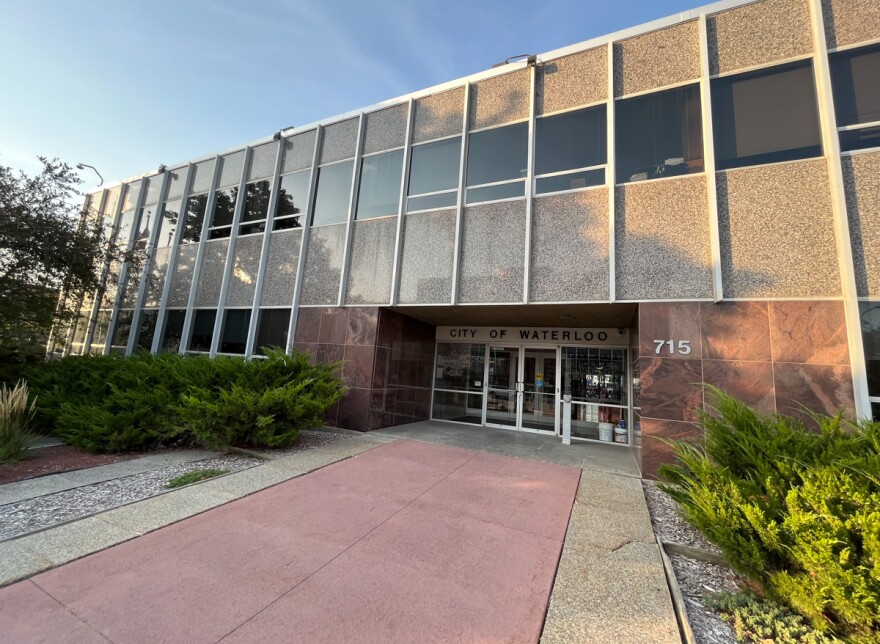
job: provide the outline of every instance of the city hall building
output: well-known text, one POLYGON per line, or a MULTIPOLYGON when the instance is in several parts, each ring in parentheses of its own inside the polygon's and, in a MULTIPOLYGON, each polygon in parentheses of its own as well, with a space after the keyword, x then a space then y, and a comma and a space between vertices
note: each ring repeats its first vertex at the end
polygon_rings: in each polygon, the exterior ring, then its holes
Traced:
POLYGON ((341 361, 347 393, 326 418, 328 425, 366 431, 428 419, 559 435, 569 419, 573 441, 597 441, 633 451, 646 476, 670 456, 659 438, 699 437, 695 413, 704 403, 703 383, 712 383, 763 411, 804 415, 804 409, 871 416, 880 413, 880 4, 875 0, 728 0, 548 53, 518 59, 463 78, 320 122, 289 128, 248 145, 153 171, 88 196, 87 207, 115 231, 118 246, 147 252, 146 266, 110 265, 106 291, 82 303, 82 317, 56 349, 76 354, 137 351, 256 355, 269 345, 304 351, 320 361, 341 361))

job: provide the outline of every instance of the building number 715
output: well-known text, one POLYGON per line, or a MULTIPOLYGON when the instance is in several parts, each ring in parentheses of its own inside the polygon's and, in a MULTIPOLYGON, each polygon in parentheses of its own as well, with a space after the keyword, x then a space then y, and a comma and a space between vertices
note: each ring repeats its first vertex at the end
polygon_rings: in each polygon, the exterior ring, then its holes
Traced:
MULTIPOLYGON (((667 340, 656 340, 652 341, 656 344, 655 354, 660 355, 664 345, 668 345, 669 354, 676 354, 676 345, 673 339, 667 340)), ((692 350, 690 345, 690 341, 686 340, 679 340, 677 344, 677 353, 681 355, 686 355, 690 354, 692 350)))

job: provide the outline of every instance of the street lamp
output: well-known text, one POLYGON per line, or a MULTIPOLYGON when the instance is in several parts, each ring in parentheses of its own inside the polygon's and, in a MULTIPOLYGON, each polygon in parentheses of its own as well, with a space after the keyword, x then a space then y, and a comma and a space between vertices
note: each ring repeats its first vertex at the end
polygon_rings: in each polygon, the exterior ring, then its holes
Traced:
POLYGON ((103 183, 103 178, 101 174, 97 170, 94 166, 81 163, 76 164, 76 168, 81 170, 87 168, 92 169, 98 176, 100 180, 98 187, 100 187, 103 183))

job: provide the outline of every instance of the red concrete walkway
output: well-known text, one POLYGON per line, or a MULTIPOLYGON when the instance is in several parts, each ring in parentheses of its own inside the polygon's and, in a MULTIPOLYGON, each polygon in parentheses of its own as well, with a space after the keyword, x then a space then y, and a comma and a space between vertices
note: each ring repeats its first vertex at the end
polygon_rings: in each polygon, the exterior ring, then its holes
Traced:
POLYGON ((0 590, 0 639, 11 642, 255 642, 536 642, 539 637, 580 473, 579 469, 405 440, 399 440, 0 590))

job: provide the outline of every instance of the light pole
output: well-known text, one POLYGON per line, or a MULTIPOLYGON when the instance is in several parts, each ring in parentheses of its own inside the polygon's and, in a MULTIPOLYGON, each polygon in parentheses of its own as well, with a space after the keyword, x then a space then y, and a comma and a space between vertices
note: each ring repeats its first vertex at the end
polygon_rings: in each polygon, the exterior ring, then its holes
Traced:
POLYGON ((98 187, 100 187, 103 183, 103 178, 101 174, 97 170, 94 166, 81 163, 76 164, 76 168, 81 170, 86 168, 90 168, 96 173, 100 180, 98 187))

